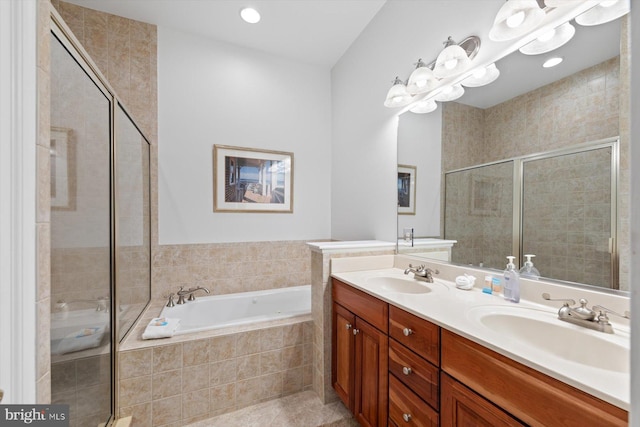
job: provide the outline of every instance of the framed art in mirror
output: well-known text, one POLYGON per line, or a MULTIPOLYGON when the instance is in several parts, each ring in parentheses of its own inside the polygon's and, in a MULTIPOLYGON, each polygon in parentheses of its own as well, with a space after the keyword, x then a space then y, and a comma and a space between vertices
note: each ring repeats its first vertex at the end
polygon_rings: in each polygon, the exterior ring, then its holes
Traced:
POLYGON ((416 191, 416 174, 417 170, 416 166, 406 165, 398 165, 397 178, 398 202, 398 214, 411 215, 415 215, 416 211, 415 205, 416 191))
POLYGON ((293 153, 287 152, 218 145, 214 145, 213 158, 214 212, 293 213, 293 153))

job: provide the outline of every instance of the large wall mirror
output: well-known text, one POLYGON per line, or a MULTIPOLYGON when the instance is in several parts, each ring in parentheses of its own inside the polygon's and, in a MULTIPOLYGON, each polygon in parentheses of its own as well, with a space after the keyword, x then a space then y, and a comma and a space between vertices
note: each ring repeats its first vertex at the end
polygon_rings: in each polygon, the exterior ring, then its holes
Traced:
MULTIPOLYGON (((495 63, 502 74, 495 82, 481 88, 467 88, 464 96, 455 101, 439 104, 437 110, 428 114, 403 113, 399 118, 398 141, 398 164, 415 166, 415 213, 397 215, 398 252, 416 252, 431 258, 430 251, 420 251, 410 244, 409 231, 414 241, 437 239, 453 242, 447 257, 453 263, 503 270, 507 255, 515 255, 522 266, 525 254, 535 253, 534 263, 544 278, 623 291, 629 291, 629 120, 630 60, 628 15, 614 21, 593 27, 576 25, 576 36, 567 44, 547 55, 528 56, 516 51, 495 63), (559 67, 543 69, 541 57, 551 55, 565 58, 559 67)), ((401 171, 399 167, 398 186, 401 192, 401 171)), ((444 259, 436 251, 433 258, 444 259)))

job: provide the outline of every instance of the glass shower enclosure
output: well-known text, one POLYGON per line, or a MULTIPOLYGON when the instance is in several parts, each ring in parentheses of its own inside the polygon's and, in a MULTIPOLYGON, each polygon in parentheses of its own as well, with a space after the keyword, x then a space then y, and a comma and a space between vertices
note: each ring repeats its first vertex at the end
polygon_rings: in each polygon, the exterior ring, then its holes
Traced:
POLYGON ((74 39, 53 17, 51 40, 51 138, 50 143, 51 301, 50 349, 51 365, 51 399, 53 404, 68 404, 70 411, 70 426, 96 426, 114 421, 117 396, 116 379, 118 344, 150 301, 150 195, 149 166, 150 146, 106 82, 94 70, 91 61, 82 54, 74 39))

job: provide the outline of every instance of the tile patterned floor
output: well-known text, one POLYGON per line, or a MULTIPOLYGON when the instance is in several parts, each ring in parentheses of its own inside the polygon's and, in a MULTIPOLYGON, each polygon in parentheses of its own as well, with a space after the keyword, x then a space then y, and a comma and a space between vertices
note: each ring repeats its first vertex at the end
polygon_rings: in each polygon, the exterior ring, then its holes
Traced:
POLYGON ((313 391, 305 391, 274 400, 258 404, 212 418, 191 424, 184 427, 356 427, 359 425, 341 402, 336 402, 324 405, 313 391))

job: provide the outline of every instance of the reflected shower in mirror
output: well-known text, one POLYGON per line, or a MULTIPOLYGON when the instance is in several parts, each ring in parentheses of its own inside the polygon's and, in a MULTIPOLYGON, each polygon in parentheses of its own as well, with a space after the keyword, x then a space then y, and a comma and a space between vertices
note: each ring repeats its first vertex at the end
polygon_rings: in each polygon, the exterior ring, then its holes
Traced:
MULTIPOLYGON (((628 291, 629 229, 628 198, 629 165, 627 161, 629 146, 629 67, 628 16, 615 21, 596 27, 579 27, 573 40, 554 53, 565 57, 565 61, 555 69, 544 70, 539 66, 540 58, 514 53, 497 62, 501 75, 497 81, 484 88, 469 88, 463 97, 453 102, 441 103, 435 112, 420 115, 407 112, 400 116, 398 135, 398 164, 413 164, 410 152, 417 150, 407 142, 405 126, 418 127, 414 122, 423 119, 424 137, 414 139, 424 141, 436 141, 441 144, 441 169, 443 174, 454 171, 567 148, 585 146, 594 141, 619 139, 619 185, 615 190, 619 208, 616 217, 598 219, 603 227, 610 223, 616 230, 605 242, 613 255, 602 254, 604 241, 597 242, 598 258, 610 258, 619 271, 618 278, 609 270, 602 277, 585 272, 581 278, 556 269, 557 263, 564 262, 572 269, 598 269, 597 264, 571 258, 569 251, 588 253, 592 237, 567 236, 566 245, 574 245, 556 261, 535 258, 535 265, 546 264, 542 275, 549 278, 628 291), (574 57, 580 57, 580 61, 573 62, 574 57)), ((461 241, 468 238, 463 234, 459 237, 445 232, 445 212, 465 211, 470 215, 475 212, 474 221, 494 218, 483 197, 487 194, 500 193, 499 186, 484 178, 467 177, 465 191, 471 196, 475 189, 476 199, 444 199, 445 185, 441 185, 442 212, 439 233, 422 234, 420 203, 425 186, 418 180, 417 207, 414 222, 403 215, 398 215, 398 236, 403 237, 403 227, 414 227, 417 236, 448 238, 461 241), (472 209, 470 203, 475 203, 478 209, 472 209)), ((534 224, 523 224, 525 234, 524 247, 505 236, 485 236, 486 243, 501 242, 494 261, 480 254, 475 243, 463 250, 457 243, 452 248, 452 262, 504 269, 506 251, 520 255, 527 253, 527 240, 535 247, 534 224)), ((526 202, 523 208, 525 217, 534 204, 549 203, 546 199, 526 202)), ((594 210, 586 207, 573 213, 580 217, 589 210, 589 215, 596 215, 594 210)), ((495 234, 497 225, 489 223, 478 226, 495 234)), ((525 170, 533 171, 535 163, 529 163, 525 170)), ((610 167, 596 171, 606 174, 611 171, 610 167)), ((547 186, 550 192, 564 186, 547 186)), ((406 245, 398 244, 398 250, 404 253, 406 245)), ((418 165, 417 176, 420 181, 421 169, 418 165)), ((553 199, 561 196, 546 193, 553 199)), ((544 168, 550 163, 539 161, 544 168)), ((582 227, 596 227, 585 223, 582 227)), ((567 227, 580 226, 567 223, 567 227)))
POLYGON ((116 167, 117 217, 116 278, 118 306, 120 310, 118 334, 120 341, 130 329, 150 299, 150 285, 151 280, 150 261, 151 252, 150 243, 150 205, 149 161, 150 145, 119 104, 116 113, 116 167))

